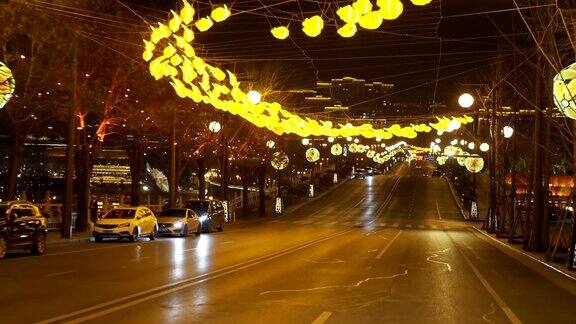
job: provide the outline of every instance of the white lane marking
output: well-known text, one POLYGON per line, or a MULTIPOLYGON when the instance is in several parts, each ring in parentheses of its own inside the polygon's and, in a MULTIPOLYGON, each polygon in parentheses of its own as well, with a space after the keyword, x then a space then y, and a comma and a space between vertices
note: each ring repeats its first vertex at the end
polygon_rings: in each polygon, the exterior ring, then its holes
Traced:
POLYGON ((332 312, 323 312, 311 323, 314 324, 322 324, 326 322, 332 314, 332 312))
POLYGON ((436 208, 439 220, 443 220, 442 219, 439 208, 438 202, 439 201, 435 200, 436 208))
POLYGON ((92 306, 44 320, 36 323, 38 324, 57 323, 67 321, 64 323, 79 323, 98 318, 160 297, 168 295, 181 290, 196 286, 203 283, 234 273, 250 268, 262 263, 276 259, 283 256, 291 254, 309 247, 349 233, 356 229, 350 229, 315 240, 288 248, 266 255, 210 272, 172 283, 162 285, 92 306), (95 313, 87 315, 91 312, 95 313))
POLYGON ((400 235, 402 232, 402 230, 400 230, 388 243, 381 251, 376 257, 376 259, 380 259, 391 245, 400 235))
POLYGON ((521 321, 516 315, 501 298, 488 282, 484 276, 480 272, 472 263, 469 259, 465 254, 465 253, 461 251, 461 254, 473 272, 480 281, 485 288, 490 294, 498 305, 503 311, 510 321, 511 323, 516 324, 521 324, 521 321))
POLYGON ((46 277, 53 277, 62 275, 76 272, 79 270, 71 270, 69 271, 65 271, 53 273, 45 275, 43 276, 46 277))

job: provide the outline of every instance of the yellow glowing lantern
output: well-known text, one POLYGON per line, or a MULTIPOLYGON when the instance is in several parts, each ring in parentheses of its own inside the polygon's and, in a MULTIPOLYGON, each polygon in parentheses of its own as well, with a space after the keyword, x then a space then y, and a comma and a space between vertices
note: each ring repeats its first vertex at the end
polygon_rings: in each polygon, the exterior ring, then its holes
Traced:
POLYGON ((194 8, 192 7, 188 1, 184 0, 183 3, 183 7, 180 12, 180 17, 182 20, 186 25, 190 24, 193 20, 195 12, 194 8))
POLYGON ((371 0, 358 0, 352 4, 353 8, 361 15, 364 15, 372 11, 372 3, 369 1, 371 0))
POLYGON ((554 77, 553 92, 554 101, 556 106, 563 114, 572 119, 576 119, 576 62, 568 67, 562 70, 554 77))
POLYGON ((390 20, 394 20, 398 18, 403 12, 403 6, 402 2, 399 1, 401 0, 377 0, 377 4, 379 7, 382 14, 383 19, 390 20))
POLYGON ((370 30, 374 30, 379 28, 383 22, 383 16, 381 12, 379 11, 372 11, 362 16, 359 21, 359 24, 362 28, 370 30))
POLYGON ((302 23, 302 29, 305 34, 310 37, 317 37, 322 31, 324 27, 324 23, 323 18, 317 15, 305 19, 302 23))
POLYGON ((15 89, 15 80, 13 75, 11 71, 4 63, 0 62, 0 109, 4 107, 11 98, 15 89))
POLYGON ((423 6, 428 4, 433 0, 411 0, 412 3, 417 6, 423 6))
POLYGON ((211 15, 212 19, 216 22, 221 22, 225 20, 231 16, 231 12, 225 4, 223 7, 219 7, 212 10, 211 15))
POLYGON ((358 22, 360 18, 360 14, 359 13, 355 8, 350 5, 349 5, 342 7, 337 10, 336 13, 343 22, 350 24, 354 24, 358 22))
POLYGON ((483 158, 479 157, 468 157, 466 160, 466 168, 469 172, 476 173, 480 172, 484 167, 484 162, 483 158))
POLYGON ((289 159, 287 155, 283 152, 279 151, 273 154, 271 160, 271 164, 275 170, 282 170, 286 168, 287 167, 289 163, 289 159))
POLYGON ((318 161, 320 158, 320 152, 315 148, 310 148, 306 150, 306 157, 307 161, 312 163, 318 161))
POLYGON ((347 38, 354 36, 356 34, 357 30, 356 24, 352 23, 348 23, 338 29, 337 32, 340 36, 347 38))
POLYGON ((204 32, 210 29, 214 24, 214 22, 209 18, 211 17, 204 17, 195 22, 195 25, 197 29, 201 32, 204 32))
POLYGON ((272 35, 276 38, 282 40, 286 39, 289 35, 289 29, 285 26, 281 26, 273 28, 271 30, 272 35))
POLYGON ((331 146, 331 154, 335 156, 339 156, 342 155, 343 151, 343 149, 341 145, 339 144, 335 144, 331 146))

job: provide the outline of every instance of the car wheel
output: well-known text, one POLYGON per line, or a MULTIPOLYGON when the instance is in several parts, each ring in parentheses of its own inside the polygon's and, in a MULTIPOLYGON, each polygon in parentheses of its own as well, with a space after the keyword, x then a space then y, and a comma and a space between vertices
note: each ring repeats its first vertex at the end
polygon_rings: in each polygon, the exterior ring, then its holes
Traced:
POLYGON ((36 238, 36 239, 32 248, 31 251, 33 255, 41 255, 45 254, 46 250, 46 235, 44 234, 39 234, 36 238))
POLYGON ((0 260, 2 260, 6 257, 7 251, 7 243, 4 237, 2 236, 0 236, 0 260))
POLYGON ((188 227, 189 226, 185 225, 182 231, 181 236, 181 237, 185 237, 188 236, 188 227))
POLYGON ((95 242, 102 242, 103 241, 102 237, 96 236, 94 236, 95 242))
POLYGON ((138 227, 134 227, 134 228, 132 232, 132 233, 129 238, 130 242, 134 242, 138 239, 139 235, 138 227))
POLYGON ((157 228, 155 225, 154 227, 150 235, 149 234, 149 239, 151 240, 155 240, 157 232, 157 228))

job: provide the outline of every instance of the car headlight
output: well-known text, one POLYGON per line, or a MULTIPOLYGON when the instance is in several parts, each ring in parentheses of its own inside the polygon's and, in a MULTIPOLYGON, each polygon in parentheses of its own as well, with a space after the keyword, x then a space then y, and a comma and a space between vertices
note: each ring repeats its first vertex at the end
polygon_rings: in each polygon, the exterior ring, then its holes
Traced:
POLYGON ((118 226, 119 228, 128 227, 130 226, 130 223, 124 223, 122 224, 121 224, 118 226))
POLYGON ((200 222, 203 222, 207 220, 209 218, 205 215, 199 217, 200 222))
POLYGON ((173 227, 176 229, 181 229, 183 227, 183 223, 181 222, 177 222, 173 224, 173 227))

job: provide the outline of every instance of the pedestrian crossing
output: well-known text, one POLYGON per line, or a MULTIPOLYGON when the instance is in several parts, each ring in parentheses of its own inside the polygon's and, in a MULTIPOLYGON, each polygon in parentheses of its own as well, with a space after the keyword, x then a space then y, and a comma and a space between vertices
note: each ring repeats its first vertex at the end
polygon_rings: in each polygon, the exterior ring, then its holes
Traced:
POLYGON ((462 229, 467 226, 464 224, 442 224, 442 222, 438 222, 435 224, 411 222, 398 222, 383 220, 372 221, 368 220, 364 222, 357 220, 344 219, 340 221, 335 221, 313 218, 287 218, 283 219, 278 219, 270 220, 269 223, 279 224, 294 225, 319 226, 335 226, 358 227, 365 227, 369 226, 371 227, 390 228, 408 230, 440 230, 445 231, 462 229))

